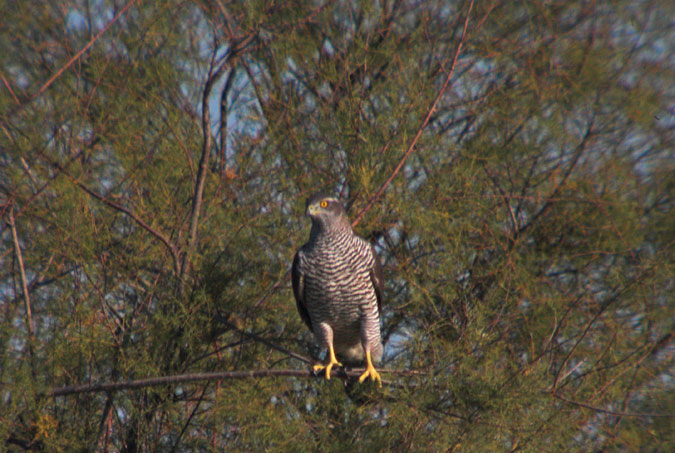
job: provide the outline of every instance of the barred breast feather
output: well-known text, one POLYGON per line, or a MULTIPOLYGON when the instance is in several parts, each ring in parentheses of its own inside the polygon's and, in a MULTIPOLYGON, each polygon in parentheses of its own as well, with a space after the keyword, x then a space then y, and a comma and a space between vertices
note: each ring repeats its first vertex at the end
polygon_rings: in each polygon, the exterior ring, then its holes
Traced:
POLYGON ((335 351, 339 358, 346 362, 358 362, 364 359, 363 341, 368 343, 374 360, 379 360, 382 355, 379 320, 381 278, 380 274, 379 261, 372 246, 348 229, 333 231, 326 231, 316 235, 297 252, 294 262, 294 288, 303 293, 296 295, 299 310, 303 319, 318 338, 322 335, 318 328, 323 322, 332 328, 335 351), (296 285, 296 274, 303 279, 296 285))

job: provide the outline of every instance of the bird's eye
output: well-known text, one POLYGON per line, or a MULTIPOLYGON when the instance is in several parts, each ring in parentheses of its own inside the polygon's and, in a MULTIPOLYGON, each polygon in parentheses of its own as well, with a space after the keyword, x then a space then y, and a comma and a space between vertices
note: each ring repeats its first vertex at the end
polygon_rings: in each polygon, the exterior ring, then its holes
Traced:
POLYGON ((321 208, 326 208, 328 204, 328 202, 324 200, 325 201, 321 201, 320 204, 321 208))

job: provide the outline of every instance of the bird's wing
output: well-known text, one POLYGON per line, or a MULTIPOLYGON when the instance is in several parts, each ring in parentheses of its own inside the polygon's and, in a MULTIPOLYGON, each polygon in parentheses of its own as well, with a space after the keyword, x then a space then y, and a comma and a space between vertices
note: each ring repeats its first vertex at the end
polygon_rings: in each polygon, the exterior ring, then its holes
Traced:
POLYGON ((310 317, 304 301, 304 276, 300 270, 299 261, 300 250, 295 255, 292 266, 291 273, 293 290, 298 311, 302 319, 312 332, 313 330, 310 317))
POLYGON ((384 279, 383 274, 383 270, 381 265, 380 260, 374 248, 371 243, 371 252, 373 256, 373 265, 369 272, 370 278, 375 290, 376 295, 378 304, 378 310, 381 314, 382 307, 383 293, 384 279))

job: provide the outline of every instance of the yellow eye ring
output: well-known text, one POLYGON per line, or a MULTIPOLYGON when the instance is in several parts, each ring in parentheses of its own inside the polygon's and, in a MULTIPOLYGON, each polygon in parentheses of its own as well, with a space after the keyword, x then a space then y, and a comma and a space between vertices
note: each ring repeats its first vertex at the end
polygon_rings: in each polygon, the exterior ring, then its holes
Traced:
POLYGON ((321 208, 326 208, 328 204, 328 202, 324 200, 325 201, 321 201, 320 204, 321 208))

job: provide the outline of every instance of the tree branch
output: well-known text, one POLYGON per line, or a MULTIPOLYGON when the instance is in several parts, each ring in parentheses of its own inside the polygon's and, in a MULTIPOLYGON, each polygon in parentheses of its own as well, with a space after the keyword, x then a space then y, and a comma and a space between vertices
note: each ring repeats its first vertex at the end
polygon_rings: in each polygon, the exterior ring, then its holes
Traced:
MULTIPOLYGON (((199 373, 165 376, 144 379, 105 383, 67 386, 54 389, 46 395, 52 397, 65 396, 85 393, 110 392, 155 386, 185 383, 200 381, 210 381, 226 379, 246 379, 251 378, 274 377, 325 378, 323 372, 316 374, 313 370, 279 369, 271 369, 267 370, 229 371, 199 373)), ((357 380, 365 369, 356 369, 346 370, 342 368, 334 368, 331 372, 331 377, 336 377, 346 380, 357 380)), ((403 376, 411 376, 424 375, 425 373, 413 370, 377 370, 381 373, 403 376)), ((383 379, 383 383, 390 384, 392 383, 383 379)))
POLYGON ((461 37, 454 56, 450 69, 443 85, 438 93, 411 143, 396 167, 387 179, 370 199, 364 208, 358 214, 352 222, 352 226, 356 226, 362 219, 365 214, 371 209, 375 202, 379 199, 395 177, 398 174, 405 163, 414 150, 417 142, 428 124, 440 100, 448 86, 451 79, 466 36, 470 15, 474 2, 473 0, 469 3, 469 8, 465 20, 461 37))
POLYGON ((266 345, 267 346, 305 363, 311 364, 313 362, 309 358, 293 352, 266 339, 252 333, 247 332, 237 327, 226 318, 221 315, 216 314, 214 319, 231 329, 249 338, 266 345))
POLYGON ((80 181, 74 180, 75 184, 91 196, 97 199, 110 207, 122 212, 130 217, 140 226, 161 241, 168 249, 172 256, 174 263, 175 272, 180 275, 180 267, 179 254, 176 247, 164 234, 150 226, 132 211, 125 207, 104 197, 86 186, 82 183, 80 181))
POLYGON ((249 34, 231 43, 227 55, 215 70, 218 46, 215 42, 208 75, 202 96, 202 131, 203 137, 201 154, 196 183, 193 195, 187 246, 182 259, 181 270, 179 276, 181 293, 183 292, 186 280, 189 274, 190 259, 198 239, 198 228, 203 199, 203 194, 207 173, 212 144, 211 123, 209 102, 210 96, 214 86, 237 55, 245 50, 248 45, 254 38, 255 34, 249 34))
MULTIPOLYGON (((582 139, 575 149, 572 159, 561 180, 553 190, 550 195, 546 197, 547 200, 540 210, 536 212, 526 224, 516 231, 516 234, 520 235, 533 225, 538 218, 547 212, 549 208, 553 205, 553 200, 555 200, 567 181, 582 155, 586 149, 586 146, 593 133, 593 128, 595 121, 595 111, 590 120, 582 139)), ((598 101, 596 98, 596 105, 598 101)))
POLYGON ((11 118, 23 108, 38 97, 57 79, 61 76, 63 72, 67 69, 81 57, 106 31, 138 0, 130 0, 96 35, 92 37, 88 43, 79 51, 63 66, 39 88, 37 92, 34 93, 26 103, 20 105, 11 112, 5 117, 11 118))
POLYGON ((24 303, 27 329, 28 331, 28 349, 32 373, 35 373, 33 344, 34 336, 34 332, 31 306, 25 271, 22 255, 15 224, 14 213, 14 207, 12 203, 9 208, 8 214, 9 224, 11 229, 14 246, 20 272, 21 284, 24 297, 24 303))
POLYGON ((183 292, 185 280, 188 275, 188 268, 191 255, 197 240, 198 229, 198 225, 202 204, 206 175, 212 142, 209 99, 213 86, 224 70, 229 59, 229 55, 226 59, 215 72, 213 72, 218 46, 214 43, 211 65, 202 96, 202 132, 203 136, 202 145, 202 149, 194 192, 193 195, 187 246, 182 258, 181 271, 179 275, 181 293, 183 292))
POLYGON ((14 92, 11 86, 2 73, 0 73, 0 78, 12 96, 13 100, 15 101, 17 105, 21 105, 21 104, 18 98, 14 92))
POLYGON ((566 403, 574 405, 588 409, 598 412, 610 415, 624 417, 648 417, 671 418, 675 418, 675 413, 671 414, 665 413, 632 413, 613 411, 600 408, 592 406, 588 404, 572 400, 571 400, 556 393, 552 393, 551 395, 556 398, 566 403))
MULTIPOLYGON (((54 389, 47 394, 51 397, 64 396, 84 393, 109 392, 163 385, 167 385, 201 381, 209 381, 225 379, 240 379, 270 377, 287 377, 324 378, 323 372, 317 374, 311 370, 279 369, 270 369, 268 370, 230 371, 183 374, 117 382, 111 382, 96 384, 74 385, 54 389)), ((224 317, 217 314, 215 320, 240 333, 245 336, 296 359, 308 364, 313 363, 310 359, 280 346, 255 334, 243 331, 232 324, 224 317)), ((352 381, 359 378, 365 369, 354 369, 334 368, 330 376, 352 381)), ((410 370, 385 370, 379 372, 400 376, 411 376, 426 375, 424 371, 410 370)), ((389 381, 383 380, 384 384, 397 385, 389 381)))
POLYGON ((44 92, 62 73, 76 61, 109 29, 137 0, 130 0, 113 18, 102 30, 98 33, 79 51, 45 83, 43 85, 31 98, 34 99, 44 92))

